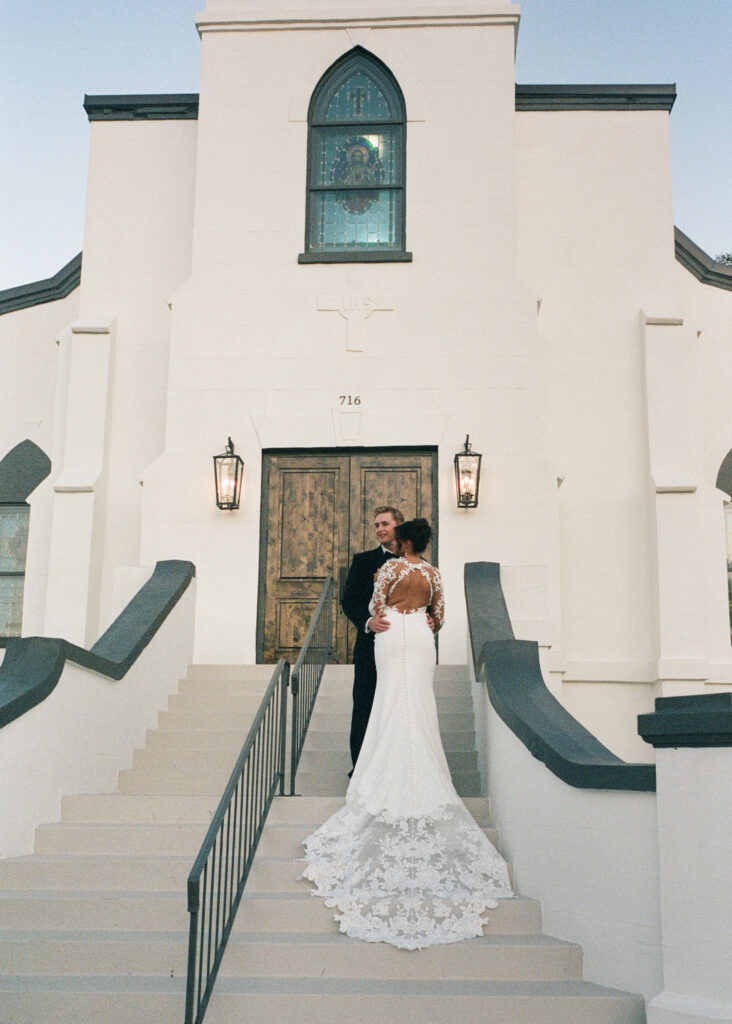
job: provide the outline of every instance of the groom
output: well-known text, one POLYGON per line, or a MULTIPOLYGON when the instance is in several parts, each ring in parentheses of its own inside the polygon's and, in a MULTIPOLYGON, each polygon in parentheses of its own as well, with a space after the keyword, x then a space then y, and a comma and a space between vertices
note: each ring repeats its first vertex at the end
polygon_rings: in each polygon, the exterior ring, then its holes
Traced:
POLYGON ((342 610, 357 629, 357 635, 353 655, 354 673, 352 722, 350 736, 350 748, 354 768, 360 751, 374 698, 376 682, 376 669, 374 657, 374 634, 389 629, 389 622, 385 617, 370 618, 369 606, 373 593, 375 575, 384 563, 395 554, 396 545, 394 531, 397 525, 404 522, 404 517, 400 510, 391 506, 381 506, 375 509, 374 527, 379 546, 374 549, 356 554, 351 563, 344 589, 342 600, 342 610))

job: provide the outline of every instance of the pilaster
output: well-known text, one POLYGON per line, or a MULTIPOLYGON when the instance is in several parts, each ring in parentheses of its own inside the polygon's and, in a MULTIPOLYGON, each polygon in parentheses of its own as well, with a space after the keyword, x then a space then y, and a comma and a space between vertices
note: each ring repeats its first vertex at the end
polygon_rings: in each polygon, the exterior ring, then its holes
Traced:
POLYGON ((729 925, 732 914, 732 861, 729 855, 729 827, 732 811, 732 693, 659 699, 654 713, 639 716, 638 729, 642 737, 656 748, 657 803, 664 989, 648 1003, 647 1024, 703 1024, 732 1020, 732 932, 729 925))
POLYGON ((104 475, 110 407, 110 390, 114 336, 114 320, 104 318, 94 321, 85 320, 74 323, 61 339, 63 372, 66 378, 65 409, 59 441, 53 459, 63 467, 55 480, 45 625, 45 635, 59 636, 82 646, 88 646, 97 638, 104 529, 104 475))
POLYGON ((699 474, 701 469, 700 393, 694 344, 680 316, 644 314, 642 318, 644 347, 649 459, 655 531, 655 559, 657 631, 657 676, 662 693, 687 692, 709 677, 709 665, 705 656, 700 564, 703 557, 700 530, 699 474))

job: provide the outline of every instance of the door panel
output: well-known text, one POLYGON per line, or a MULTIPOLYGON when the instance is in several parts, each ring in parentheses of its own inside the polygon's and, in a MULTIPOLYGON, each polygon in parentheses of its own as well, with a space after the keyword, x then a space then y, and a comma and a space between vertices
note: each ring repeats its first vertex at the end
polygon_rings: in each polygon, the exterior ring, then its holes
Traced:
MULTIPOLYGON (((295 662, 324 581, 348 556, 347 522, 340 511, 348 501, 350 465, 348 457, 306 454, 302 456, 276 455, 266 456, 263 477, 265 516, 263 520, 263 544, 264 581, 260 565, 260 596, 258 650, 261 661, 275 662, 282 657, 295 662)), ((346 633, 344 623, 338 622, 336 594, 333 609, 336 622, 334 641, 334 659, 343 660, 346 655, 346 633)))
MULTIPOLYGON (((282 657, 295 661, 325 578, 331 573, 335 581, 333 647, 333 663, 350 662, 356 632, 341 611, 338 602, 343 577, 354 554, 377 546, 373 530, 373 508, 388 504, 400 508, 407 519, 419 515, 430 520, 435 531, 432 548, 436 553, 436 452, 428 450, 360 450, 356 451, 263 453, 262 525, 257 650, 260 661, 273 662, 282 657)), ((430 549, 424 554, 433 561, 430 549)))

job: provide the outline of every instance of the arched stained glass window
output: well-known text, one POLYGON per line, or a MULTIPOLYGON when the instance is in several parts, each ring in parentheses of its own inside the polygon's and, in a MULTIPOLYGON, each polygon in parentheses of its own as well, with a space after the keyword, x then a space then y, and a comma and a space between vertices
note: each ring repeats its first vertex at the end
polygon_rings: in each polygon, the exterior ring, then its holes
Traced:
POLYGON ((312 96, 309 110, 307 192, 305 251, 298 259, 303 262, 411 260, 411 254, 405 251, 405 176, 406 120, 404 100, 396 79, 381 61, 359 46, 337 61, 322 77, 312 96))

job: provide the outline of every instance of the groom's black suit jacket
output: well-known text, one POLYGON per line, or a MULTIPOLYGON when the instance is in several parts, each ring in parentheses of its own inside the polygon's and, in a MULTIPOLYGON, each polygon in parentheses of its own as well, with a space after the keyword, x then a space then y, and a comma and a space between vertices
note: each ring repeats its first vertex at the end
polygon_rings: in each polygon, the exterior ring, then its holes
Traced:
POLYGON ((375 575, 390 556, 380 546, 375 549, 356 554, 352 561, 346 581, 341 602, 343 611, 356 628, 357 634, 353 655, 354 673, 353 699, 354 704, 350 739, 351 753, 354 766, 358 756, 372 706, 376 682, 376 670, 374 658, 374 633, 364 631, 366 623, 370 617, 369 606, 373 593, 375 575))

